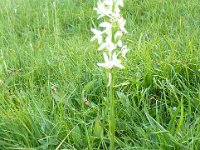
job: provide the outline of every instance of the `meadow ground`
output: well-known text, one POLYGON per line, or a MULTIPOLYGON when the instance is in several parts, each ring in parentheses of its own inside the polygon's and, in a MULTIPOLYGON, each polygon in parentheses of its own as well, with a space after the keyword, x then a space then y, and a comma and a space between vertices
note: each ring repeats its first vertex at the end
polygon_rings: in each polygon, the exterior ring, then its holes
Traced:
MULTIPOLYGON (((0 0, 0 146, 0 150, 15 149, 39 149, 43 150, 64 149, 109 149, 109 141, 107 133, 108 127, 107 117, 105 108, 107 91, 106 86, 107 82, 104 70, 95 64, 102 59, 102 55, 96 51, 98 45, 90 42, 92 35, 90 28, 98 25, 97 16, 93 8, 96 4, 97 0, 0 0)), ((200 0, 126 0, 122 12, 127 21, 126 27, 129 32, 124 38, 130 50, 128 54, 128 61, 124 62, 126 67, 124 70, 117 70, 115 80, 116 137, 115 142, 116 149, 130 150, 134 149, 187 150, 200 150, 200 0)))

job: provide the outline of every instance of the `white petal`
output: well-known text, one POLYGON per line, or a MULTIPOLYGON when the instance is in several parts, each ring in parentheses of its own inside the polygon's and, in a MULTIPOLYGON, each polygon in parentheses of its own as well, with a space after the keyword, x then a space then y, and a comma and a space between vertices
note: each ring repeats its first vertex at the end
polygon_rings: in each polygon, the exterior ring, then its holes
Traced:
POLYGON ((125 19, 121 17, 118 21, 119 26, 122 32, 123 31, 124 33, 128 33, 127 32, 125 28, 126 20, 125 19))
POLYGON ((103 22, 98 26, 102 27, 109 28, 111 27, 111 24, 107 22, 103 22))
POLYGON ((109 60, 108 55, 104 52, 103 54, 105 62, 108 62, 109 60))
POLYGON ((119 47, 122 47, 122 41, 120 39, 117 44, 119 47))
POLYGON ((101 35, 98 39, 98 44, 101 44, 102 42, 102 37, 101 35))
POLYGON ((92 28, 91 31, 96 35, 100 35, 102 32, 96 29, 92 28))
POLYGON ((115 48, 115 44, 111 42, 109 43, 108 43, 106 47, 109 52, 110 50, 110 52, 114 50, 115 48))
POLYGON ((106 43, 102 43, 98 49, 98 51, 99 51, 103 50, 106 46, 106 43))
POLYGON ((114 66, 118 67, 118 68, 122 69, 126 68, 121 64, 121 59, 120 61, 117 57, 117 54, 115 53, 114 52, 112 57, 113 61, 112 59, 114 66))
POLYGON ((122 57, 125 57, 123 58, 128 59, 126 57, 126 53, 129 51, 127 47, 127 45, 126 45, 122 47, 121 51, 122 57))
POLYGON ((96 38, 94 35, 91 40, 93 42, 96 38))
POLYGON ((112 69, 113 68, 113 64, 110 60, 109 62, 101 63, 97 63, 98 66, 103 67, 107 69, 112 69))
POLYGON ((106 41, 106 47, 105 48, 109 51, 111 52, 112 51, 115 49, 115 45, 112 41, 112 36, 107 36, 106 41))
POLYGON ((112 34, 112 25, 111 24, 107 22, 104 22, 102 23, 98 26, 105 28, 106 28, 103 32, 103 33, 107 33, 108 35, 112 34))
POLYGON ((111 6, 113 5, 113 0, 104 0, 104 2, 102 2, 106 5, 111 6))
POLYGON ((119 64, 115 64, 115 66, 121 69, 124 69, 125 68, 122 64, 118 63, 119 64))
POLYGON ((95 34, 93 38, 90 40, 93 41, 97 39, 99 44, 101 44, 102 40, 102 36, 103 32, 96 29, 93 29, 92 27, 91 31, 95 34))
POLYGON ((117 31, 114 36, 115 40, 120 39, 122 36, 122 31, 117 31))
POLYGON ((100 67, 108 68, 106 63, 98 63, 96 64, 100 67))
POLYGON ((120 7, 124 7, 124 5, 123 0, 116 0, 117 5, 122 6, 120 7))
POLYGON ((118 6, 115 8, 115 12, 118 16, 120 14, 120 10, 118 6))
POLYGON ((116 52, 114 52, 112 56, 112 58, 114 62, 118 61, 116 52))

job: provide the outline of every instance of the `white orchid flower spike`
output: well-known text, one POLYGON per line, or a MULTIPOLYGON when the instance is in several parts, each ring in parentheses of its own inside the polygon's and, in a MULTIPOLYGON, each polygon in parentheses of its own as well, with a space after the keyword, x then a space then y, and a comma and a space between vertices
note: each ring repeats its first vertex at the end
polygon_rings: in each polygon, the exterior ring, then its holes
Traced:
POLYGON ((109 83, 111 82, 112 77, 111 70, 115 68, 123 69, 125 68, 122 64, 121 58, 125 59, 123 60, 127 60, 127 59, 126 55, 129 50, 122 40, 123 35, 127 33, 127 31, 125 28, 126 21, 122 16, 120 12, 120 7, 124 7, 124 1, 122 0, 99 0, 95 9, 96 10, 98 15, 98 19, 102 18, 103 22, 99 24, 99 29, 91 29, 94 34, 94 36, 91 41, 93 41, 97 40, 97 41, 99 45, 98 51, 103 51, 104 61, 103 63, 97 63, 98 66, 104 68, 108 70, 108 75, 109 83))

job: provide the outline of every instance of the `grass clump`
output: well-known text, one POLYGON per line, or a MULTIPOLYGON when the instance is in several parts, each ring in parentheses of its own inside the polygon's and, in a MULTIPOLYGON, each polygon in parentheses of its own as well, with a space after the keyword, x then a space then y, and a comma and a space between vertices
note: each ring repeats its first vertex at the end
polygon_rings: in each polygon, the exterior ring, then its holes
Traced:
MULTIPOLYGON (((97 1, 85 0, 59 0, 55 1, 45 0, 38 1, 34 0, 18 0, 14 1, 2 0, 0 4, 0 99, 0 149, 102 149, 109 149, 109 141, 107 133, 108 123, 103 121, 107 112, 104 108, 106 93, 106 81, 103 77, 103 71, 95 65, 98 59, 96 53, 97 45, 90 44, 91 35, 90 28, 98 24, 93 8, 97 1)), ((199 52, 200 18, 200 5, 198 0, 180 0, 176 1, 164 0, 135 1, 127 0, 122 12, 127 21, 127 29, 129 33, 126 37, 130 50, 128 56, 129 60, 126 69, 118 72, 120 74, 115 84, 116 91, 116 149, 192 149, 196 150, 200 149, 200 107, 199 103, 200 97, 200 56, 199 52)))

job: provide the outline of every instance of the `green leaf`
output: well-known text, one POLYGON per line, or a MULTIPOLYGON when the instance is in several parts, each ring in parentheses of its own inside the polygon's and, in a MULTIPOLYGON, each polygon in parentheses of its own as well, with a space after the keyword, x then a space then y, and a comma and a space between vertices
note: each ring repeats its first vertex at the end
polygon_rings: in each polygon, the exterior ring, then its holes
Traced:
POLYGON ((117 91, 117 94, 119 98, 122 103, 123 107, 125 107, 128 111, 129 113, 130 111, 130 102, 127 96, 123 93, 119 91, 117 91))
POLYGON ((79 127, 80 126, 76 126, 72 131, 71 135, 72 135, 73 142, 74 142, 76 146, 80 146, 82 144, 81 135, 81 131, 79 127))
POLYGON ((171 131, 169 132, 173 134, 175 130, 176 119, 180 111, 180 105, 179 105, 173 114, 173 116, 172 116, 170 121, 169 124, 168 129, 166 130, 171 131))
POLYGON ((181 115, 177 126, 175 134, 177 134, 179 132, 179 128, 180 130, 182 123, 183 125, 184 117, 184 110, 183 99, 181 99, 181 115))
POLYGON ((61 98, 59 95, 52 93, 52 95, 56 102, 57 100, 58 102, 62 99, 61 98))
POLYGON ((95 79, 91 81, 84 86, 84 90, 86 93, 90 91, 92 89, 93 89, 94 86, 97 81, 96 79, 95 79))
POLYGON ((94 128, 94 132, 93 132, 95 136, 101 139, 103 138, 103 129, 102 124, 100 119, 98 119, 100 118, 96 119, 94 128))

